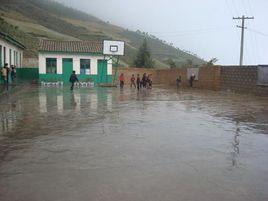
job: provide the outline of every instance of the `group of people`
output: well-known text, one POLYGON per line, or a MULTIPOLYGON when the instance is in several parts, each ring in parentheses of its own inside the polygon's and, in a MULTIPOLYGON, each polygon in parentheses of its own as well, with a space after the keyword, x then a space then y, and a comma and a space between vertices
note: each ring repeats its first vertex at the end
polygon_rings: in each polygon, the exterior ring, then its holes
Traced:
MULTIPOLYGON (((193 87, 193 83, 196 77, 195 74, 192 74, 189 79, 189 83, 190 87, 193 87)), ((182 82, 182 79, 180 75, 179 75, 176 80, 176 84, 177 88, 179 88, 182 82)))
MULTIPOLYGON (((133 87, 138 89, 136 90, 140 90, 142 88, 151 89, 152 87, 152 74, 148 74, 148 76, 145 72, 141 78, 139 74, 137 74, 136 78, 134 74, 133 73, 130 79, 130 87, 133 88, 133 87)), ((122 89, 124 88, 125 80, 124 74, 122 73, 119 77, 120 84, 120 88, 122 89)))
POLYGON ((11 77, 11 80, 13 84, 16 78, 16 66, 12 65, 11 66, 10 68, 6 62, 4 66, 1 70, 1 75, 4 82, 4 85, 8 85, 9 81, 9 77, 11 77))
MULTIPOLYGON (((141 78, 139 74, 137 74, 136 78, 134 74, 133 73, 130 79, 130 87, 133 88, 133 87, 138 89, 136 90, 140 90, 141 88, 150 89, 152 88, 152 74, 148 74, 148 76, 145 72, 141 78)), ((75 82, 79 82, 77 77, 75 73, 75 71, 74 70, 70 77, 69 81, 71 82, 71 90, 73 90, 74 84, 75 82)), ((121 73, 120 77, 119 75, 120 88, 123 89, 125 84, 125 78, 123 73, 121 73)), ((196 77, 195 74, 192 74, 189 79, 189 83, 190 87, 193 87, 193 83, 196 77)), ((180 75, 176 78, 176 84, 177 88, 179 88, 182 82, 182 79, 180 75)), ((12 76, 12 70, 11 72, 11 78, 12 76)), ((2 73, 3 75, 3 70, 2 69, 2 73)), ((4 74, 5 76, 6 74, 6 73, 4 74)), ((12 79, 14 79, 13 77, 12 79)))

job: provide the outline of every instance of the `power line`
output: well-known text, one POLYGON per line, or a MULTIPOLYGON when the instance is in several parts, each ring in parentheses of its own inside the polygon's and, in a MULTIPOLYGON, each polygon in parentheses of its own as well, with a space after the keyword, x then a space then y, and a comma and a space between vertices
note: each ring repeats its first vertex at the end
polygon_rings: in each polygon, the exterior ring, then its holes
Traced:
POLYGON ((251 28, 247 28, 248 30, 263 36, 266 37, 268 37, 268 34, 261 32, 257 30, 251 28))
POLYGON ((239 65, 241 66, 243 65, 243 61, 244 47, 244 31, 246 27, 245 26, 245 20, 254 19, 254 17, 245 17, 244 15, 241 17, 233 17, 233 20, 242 20, 242 24, 243 25, 239 26, 236 27, 241 28, 241 39, 240 54, 240 60, 239 65))

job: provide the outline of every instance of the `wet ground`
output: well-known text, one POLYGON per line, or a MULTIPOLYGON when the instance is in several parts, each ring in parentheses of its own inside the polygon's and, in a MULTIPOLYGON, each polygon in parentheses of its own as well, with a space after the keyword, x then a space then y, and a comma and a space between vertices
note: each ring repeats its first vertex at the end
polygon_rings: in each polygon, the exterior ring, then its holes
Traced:
POLYGON ((172 89, 156 88, 150 91, 143 91, 138 94, 133 90, 128 89, 121 91, 115 88, 77 89, 72 93, 68 89, 25 87, 6 95, 2 95, 0 101, 0 201, 149 201, 264 201, 268 199, 268 98, 208 91, 190 90, 177 91, 172 89))

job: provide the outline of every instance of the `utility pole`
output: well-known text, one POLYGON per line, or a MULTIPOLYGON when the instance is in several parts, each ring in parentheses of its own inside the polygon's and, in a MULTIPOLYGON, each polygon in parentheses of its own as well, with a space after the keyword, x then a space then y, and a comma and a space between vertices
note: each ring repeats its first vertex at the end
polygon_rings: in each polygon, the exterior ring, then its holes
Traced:
POLYGON ((244 15, 241 17, 233 17, 233 20, 242 20, 242 26, 238 26, 236 27, 241 28, 241 40, 240 55, 240 60, 239 65, 241 66, 243 65, 243 61, 244 45, 244 30, 246 29, 245 24, 245 20, 250 19, 254 19, 254 17, 245 17, 244 15))

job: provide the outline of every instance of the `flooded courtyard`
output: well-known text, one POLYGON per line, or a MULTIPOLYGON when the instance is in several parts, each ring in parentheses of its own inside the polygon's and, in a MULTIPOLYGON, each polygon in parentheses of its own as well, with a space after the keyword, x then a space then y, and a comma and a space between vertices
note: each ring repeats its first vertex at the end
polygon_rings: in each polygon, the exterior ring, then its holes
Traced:
POLYGON ((213 201, 217 200, 226 201, 263 201, 268 200, 268 106, 267 97, 259 97, 248 95, 242 95, 220 92, 193 90, 177 90, 160 87, 139 92, 126 88, 123 92, 116 88, 76 89, 73 93, 67 88, 50 88, 24 87, 0 98, 0 201, 116 201, 122 200, 131 201, 213 201))

